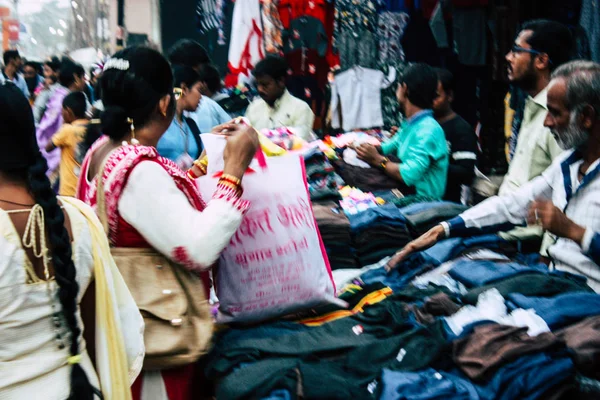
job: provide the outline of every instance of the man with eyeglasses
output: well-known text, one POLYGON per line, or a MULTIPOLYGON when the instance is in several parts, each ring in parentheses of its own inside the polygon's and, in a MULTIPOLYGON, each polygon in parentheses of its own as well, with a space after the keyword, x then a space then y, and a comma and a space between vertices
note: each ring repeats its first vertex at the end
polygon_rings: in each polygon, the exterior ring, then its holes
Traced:
POLYGON ((508 64, 508 78, 511 83, 526 93, 527 97, 524 107, 520 129, 514 131, 509 141, 514 150, 514 154, 510 163, 508 172, 500 189, 499 195, 511 193, 543 172, 562 151, 548 129, 544 127, 544 121, 547 111, 547 94, 551 73, 562 64, 568 62, 572 53, 573 41, 571 33, 567 27, 557 22, 544 20, 535 20, 525 23, 516 39, 513 47, 506 56, 508 64))
MULTIPOLYGON (((573 39, 569 29, 561 23, 544 20, 535 20, 525 23, 517 37, 511 51, 505 56, 508 63, 508 77, 511 84, 526 96, 522 108, 514 114, 518 121, 513 121, 512 135, 508 140, 510 159, 508 172, 499 191, 500 196, 512 194, 528 182, 542 174, 562 151, 549 129, 543 125, 548 111, 547 102, 548 87, 551 77, 551 73, 562 64, 568 62, 572 53, 573 39)), ((540 253, 547 258, 547 249, 552 241, 549 235, 544 233, 540 226, 518 227, 510 231, 499 233, 504 240, 522 241, 525 246, 531 245, 536 251, 541 241, 540 253)))

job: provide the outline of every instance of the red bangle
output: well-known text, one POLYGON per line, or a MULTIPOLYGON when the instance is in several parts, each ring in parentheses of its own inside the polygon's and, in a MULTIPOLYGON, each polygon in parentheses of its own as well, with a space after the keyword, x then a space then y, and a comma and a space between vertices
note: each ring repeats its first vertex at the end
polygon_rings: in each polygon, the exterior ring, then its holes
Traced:
POLYGON ((198 178, 198 176, 197 176, 193 173, 192 169, 189 169, 187 172, 187 177, 192 180, 194 180, 198 178))

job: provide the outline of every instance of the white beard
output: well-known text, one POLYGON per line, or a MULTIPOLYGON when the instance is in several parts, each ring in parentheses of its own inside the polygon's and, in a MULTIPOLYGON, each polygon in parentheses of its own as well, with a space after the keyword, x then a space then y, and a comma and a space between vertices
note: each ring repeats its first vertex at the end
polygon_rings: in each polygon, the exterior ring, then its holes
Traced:
POLYGON ((558 145, 564 150, 567 150, 581 147, 583 145, 588 141, 590 134, 588 131, 580 127, 577 121, 578 117, 578 113, 572 113, 569 125, 565 129, 561 130, 553 129, 552 133, 556 140, 558 145))

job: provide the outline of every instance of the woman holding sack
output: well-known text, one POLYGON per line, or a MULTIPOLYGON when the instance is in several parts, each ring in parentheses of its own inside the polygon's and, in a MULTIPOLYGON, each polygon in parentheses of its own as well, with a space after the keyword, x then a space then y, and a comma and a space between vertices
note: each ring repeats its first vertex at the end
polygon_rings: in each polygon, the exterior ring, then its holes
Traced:
POLYGON ((52 400, 131 399, 130 386, 140 372, 144 356, 143 319, 110 254, 109 246, 98 218, 88 206, 72 198, 56 197, 46 176, 47 164, 37 144, 33 114, 28 101, 14 84, 0 84, 0 176, 0 308, 0 399, 25 399, 42 398, 52 400))
POLYGON ((256 130, 241 124, 232 124, 219 127, 229 137, 224 156, 224 173, 212 199, 206 205, 192 180, 173 162, 158 155, 156 145, 171 123, 175 114, 173 77, 169 63, 159 52, 138 46, 120 51, 106 63, 100 85, 105 111, 101 116, 103 133, 107 136, 93 146, 83 163, 78 197, 94 207, 105 224, 117 265, 128 284, 145 320, 146 356, 143 373, 132 388, 134 400, 148 398, 178 400, 199 397, 192 390, 194 363, 206 351, 212 332, 211 318, 207 303, 208 283, 206 271, 216 262, 238 228, 249 204, 241 199, 241 179, 259 147, 256 130), (201 274, 202 281, 192 279, 201 274))

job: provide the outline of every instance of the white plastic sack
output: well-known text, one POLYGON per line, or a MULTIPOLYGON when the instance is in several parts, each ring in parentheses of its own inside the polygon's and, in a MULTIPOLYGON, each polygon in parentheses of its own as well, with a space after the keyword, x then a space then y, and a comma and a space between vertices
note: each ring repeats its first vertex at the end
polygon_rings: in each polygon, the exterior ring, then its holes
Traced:
MULTIPOLYGON (((238 230, 221 256, 216 276, 217 295, 220 301, 217 319, 218 323, 245 322, 254 322, 273 318, 328 302, 335 302, 335 288, 327 256, 317 228, 308 191, 303 158, 298 155, 291 154, 267 159, 263 156, 260 164, 255 160, 243 180, 244 193, 243 198, 250 201, 251 205, 238 230)), ((226 140, 222 137, 205 133, 201 138, 206 149, 209 163, 207 176, 198 179, 198 186, 204 199, 210 199, 216 188, 219 173, 223 167, 222 155, 226 140)))

